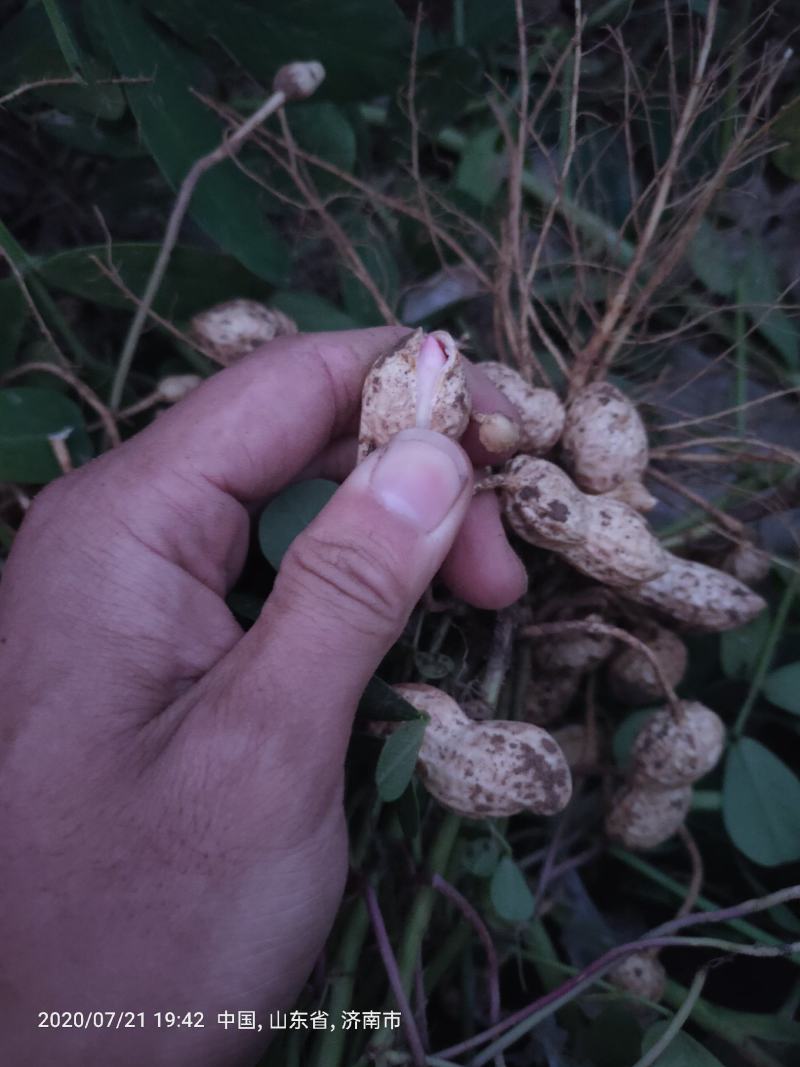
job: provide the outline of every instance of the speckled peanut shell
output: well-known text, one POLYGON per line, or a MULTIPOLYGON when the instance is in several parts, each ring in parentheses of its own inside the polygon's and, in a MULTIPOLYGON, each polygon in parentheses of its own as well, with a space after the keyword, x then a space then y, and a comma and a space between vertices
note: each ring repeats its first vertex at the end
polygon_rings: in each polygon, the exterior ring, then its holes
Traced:
POLYGON ((606 382, 599 382, 587 386, 578 391, 568 404, 561 441, 563 462, 580 488, 590 493, 604 493, 629 480, 639 480, 648 463, 648 442, 645 428, 636 408, 619 389, 606 382))
POLYGON ((543 672, 532 679, 525 693, 525 701, 522 713, 524 720, 542 727, 557 720, 565 715, 580 687, 580 674, 576 672, 560 671, 562 672, 543 672))
POLYGON ((505 488, 503 494, 503 509, 509 525, 520 537, 537 546, 557 549, 582 542, 586 535, 588 507, 585 496, 575 487, 568 475, 553 463, 527 456, 515 456, 504 469, 505 488))
POLYGON ((636 737, 631 754, 631 772, 636 781, 651 782, 663 786, 689 785, 701 778, 716 766, 722 754, 725 743, 725 728, 721 719, 710 709, 698 702, 682 701, 683 719, 679 723, 668 709, 660 710, 651 717, 636 737))
MULTIPOLYGON (((618 701, 632 706, 643 705, 654 700, 664 700, 664 691, 648 658, 635 647, 625 647, 609 662, 607 676, 612 692, 618 701)), ((687 647, 678 635, 662 627, 657 626, 641 637, 657 658, 666 679, 673 688, 679 684, 685 672, 688 658, 687 647)))
POLYGON ((190 333, 205 350, 209 350, 222 363, 226 365, 246 355, 278 336, 297 334, 297 327, 293 320, 281 312, 253 300, 237 299, 215 306, 193 317, 190 324, 190 333))
POLYGON ((555 392, 548 389, 531 386, 511 367, 495 361, 479 363, 480 368, 513 405, 519 414, 521 433, 517 447, 519 452, 540 455, 549 452, 559 440, 564 424, 565 414, 563 404, 555 392))
POLYGON ((629 506, 613 499, 587 497, 587 522, 584 542, 562 549, 556 548, 574 568, 606 585, 623 589, 655 578, 664 573, 669 564, 669 556, 641 516, 629 506))
POLYGON ((732 576, 700 563, 681 559, 668 553, 669 559, 667 570, 659 577, 623 591, 624 596, 638 603, 654 608, 694 629, 711 632, 720 632, 736 628, 754 619, 765 607, 765 601, 745 585, 732 576))
MULTIPOLYGON (((535 639, 532 649, 534 660, 542 670, 553 671, 563 671, 582 674, 594 669, 604 662, 611 653, 614 646, 614 639, 605 634, 576 631, 572 633, 567 632, 552 638, 542 639, 535 639)), ((599 615, 591 614, 582 621, 602 623, 602 619, 599 615)))
POLYGON ((691 805, 692 786, 682 786, 671 788, 652 787, 647 789, 636 785, 628 785, 619 790, 612 799, 605 823, 606 834, 611 838, 634 850, 653 848, 670 838, 682 825, 691 805))
POLYGON ((471 721, 452 698, 436 688, 422 684, 403 684, 394 687, 399 694, 430 717, 419 755, 417 771, 430 793, 446 807, 460 815, 471 818, 504 817, 526 810, 549 816, 564 809, 571 796, 571 775, 563 754, 547 732, 531 724, 501 720, 482 722, 471 721))
POLYGON ((653 952, 635 952, 628 956, 607 973, 606 977, 609 982, 631 994, 656 1003, 662 999, 666 986, 666 973, 664 967, 653 952))
POLYGON ((552 732, 552 736, 562 751, 571 771, 581 767, 591 767, 598 763, 600 756, 599 738, 596 730, 591 734, 582 723, 574 723, 557 728, 552 732))
POLYGON ((358 456, 359 462, 400 431, 418 426, 434 430, 454 439, 461 438, 469 421, 471 401, 462 359, 453 338, 445 331, 436 331, 429 335, 438 342, 442 353, 442 367, 432 375, 417 365, 427 335, 419 328, 400 344, 379 358, 370 369, 363 386, 358 456))

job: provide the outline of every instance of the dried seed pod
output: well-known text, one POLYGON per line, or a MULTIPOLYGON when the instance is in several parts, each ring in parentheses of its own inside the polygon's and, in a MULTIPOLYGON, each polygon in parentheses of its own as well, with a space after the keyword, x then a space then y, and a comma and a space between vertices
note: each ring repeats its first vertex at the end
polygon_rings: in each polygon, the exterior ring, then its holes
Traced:
POLYGON ((479 441, 488 452, 496 454, 507 454, 517 449, 520 441, 520 426, 498 411, 490 414, 473 412, 471 416, 472 420, 477 423, 479 441))
POLYGON ((758 585, 768 577, 771 567, 771 559, 769 554, 751 544, 744 542, 735 546, 731 552, 726 556, 721 565, 722 570, 749 586, 758 585))
POLYGON ((418 329, 400 344, 378 359, 369 371, 363 387, 359 445, 359 462, 401 430, 417 426, 434 430, 454 439, 461 438, 469 421, 471 401, 462 359, 453 338, 445 331, 436 331, 426 336, 423 330, 418 329))
POLYGON ((204 349, 209 350, 222 363, 227 365, 241 358, 278 336, 297 334, 297 326, 290 318, 281 312, 249 299, 235 299, 216 306, 196 315, 191 321, 190 333, 204 349))
POLYGON ((597 731, 589 731, 583 723, 575 723, 560 727, 552 732, 552 736, 561 749, 570 768, 573 772, 578 768, 592 767, 598 763, 600 758, 600 746, 597 731))
POLYGON ((283 92, 286 97, 287 101, 306 99, 313 94, 325 78, 325 69, 319 61, 298 61, 287 64, 279 68, 273 80, 273 92, 283 92))
POLYGON ((639 481, 648 463, 648 442, 645 427, 634 404, 618 389, 606 382, 598 382, 580 389, 569 402, 561 441, 565 465, 580 488, 590 493, 605 493, 628 481, 639 481))
MULTIPOLYGON (((557 637, 536 639, 533 648, 533 657, 541 669, 549 672, 564 671, 580 674, 586 673, 598 667, 612 652, 615 639, 605 634, 577 631, 573 633, 565 633, 557 637)), ((587 623, 603 623, 602 617, 596 614, 590 614, 583 621, 587 623)))
POLYGON ((645 520, 628 505, 614 499, 586 497, 589 502, 585 541, 562 552, 567 561, 575 568, 606 585, 623 589, 656 578, 667 570, 669 555, 651 531, 645 520))
POLYGON ((504 513, 513 530, 530 543, 559 553, 575 568, 607 585, 626 588, 656 577, 666 569, 670 558, 639 514, 623 503, 606 497, 601 499, 582 493, 563 470, 548 461, 527 456, 516 456, 506 467, 501 477, 504 513))
POLYGON ((739 627, 755 618, 766 606, 764 600, 736 578, 701 563, 685 560, 666 552, 668 559, 667 569, 660 576, 623 591, 623 595, 630 600, 652 607, 695 629, 712 632, 720 632, 739 627))
POLYGON ((622 483, 602 496, 620 501, 640 512, 648 512, 655 507, 658 501, 646 488, 641 481, 633 479, 622 483))
POLYGON ((697 701, 681 701, 682 717, 679 722, 669 709, 658 710, 646 723, 637 736, 632 748, 631 761, 632 780, 664 786, 689 785, 701 778, 716 766, 722 754, 725 743, 725 728, 721 719, 710 709, 697 701))
POLYGON ((160 399, 168 403, 175 403, 182 399, 201 384, 202 380, 200 376, 192 374, 167 376, 158 382, 156 390, 160 399))
POLYGON ((419 754, 418 773, 431 794, 445 806, 460 815, 472 818, 504 817, 526 810, 547 815, 563 810, 571 797, 571 775, 563 754, 547 732, 529 723, 506 721, 473 722, 451 697, 434 687, 422 684, 403 684, 394 687, 399 694, 430 717, 419 754))
POLYGON ((525 721, 542 726, 557 720, 565 714, 580 688, 580 674, 575 672, 544 672, 531 680, 526 692, 523 713, 525 721))
POLYGON ((554 464, 527 456, 516 456, 504 469, 503 507, 506 517, 513 530, 524 539, 540 547, 559 549, 563 546, 576 545, 585 539, 588 520, 588 498, 578 490, 567 474, 554 464))
MULTIPOLYGON (((664 692, 651 662, 638 648, 625 646, 608 664, 608 679, 614 696, 623 703, 631 705, 643 705, 654 700, 663 700, 664 692)), ((686 645, 676 634, 660 626, 656 626, 642 636, 642 640, 651 650, 660 664, 664 676, 671 687, 675 688, 683 678, 688 658, 686 645)))
POLYGON ((645 788, 636 784, 623 786, 613 797, 606 817, 605 828, 609 837, 634 850, 653 848, 670 838, 682 825, 691 805, 692 787, 687 785, 670 788, 645 788))
POLYGON ((607 973, 607 981, 634 995, 656 1003, 662 999, 666 986, 666 972, 654 951, 632 953, 607 973))
POLYGON ((517 447, 520 452, 541 455, 551 450, 559 439, 563 428, 565 415, 563 405, 556 393, 549 389, 534 387, 529 384, 512 368, 500 362, 488 361, 480 363, 479 367, 512 404, 519 414, 521 431, 517 447))

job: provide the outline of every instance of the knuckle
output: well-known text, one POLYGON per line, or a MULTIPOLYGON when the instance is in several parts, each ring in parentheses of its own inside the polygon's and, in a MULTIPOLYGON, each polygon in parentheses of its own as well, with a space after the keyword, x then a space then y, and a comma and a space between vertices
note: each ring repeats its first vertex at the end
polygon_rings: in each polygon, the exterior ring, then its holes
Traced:
POLYGON ((399 575, 399 562, 388 557, 385 550, 367 542, 348 539, 333 540, 306 532, 294 541, 288 552, 281 570, 289 579, 290 585, 325 605, 329 612, 373 634, 378 627, 383 632, 393 632, 401 625, 407 612, 408 594, 399 575))

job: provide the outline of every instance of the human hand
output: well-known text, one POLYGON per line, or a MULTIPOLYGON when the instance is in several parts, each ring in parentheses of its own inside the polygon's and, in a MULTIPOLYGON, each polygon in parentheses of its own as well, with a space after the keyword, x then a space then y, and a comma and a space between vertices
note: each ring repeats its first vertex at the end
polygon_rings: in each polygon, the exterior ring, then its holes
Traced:
MULTIPOLYGON (((0 588, 0 820, 1 1031, 14 1067, 45 1063, 127 1065, 252 1063, 266 1035, 217 1027, 217 1012, 290 1007, 325 940, 343 890, 347 859, 342 797, 344 759, 355 705, 369 677, 399 635, 416 601, 440 567, 453 592, 481 607, 501 607, 522 595, 526 576, 504 537, 492 494, 472 499, 472 470, 462 449, 436 433, 409 430, 359 466, 288 552, 259 621, 244 635, 223 600, 246 556, 251 508, 302 475, 337 476, 353 465, 360 388, 371 361, 406 332, 390 328, 283 338, 216 376, 130 441, 48 487, 35 501, 12 550, 0 588), (144 1030, 38 1029, 39 1011, 144 1011, 144 1030), (204 1012, 204 1030, 156 1030, 152 1012, 204 1012)), ((478 372, 470 373, 478 408, 514 412, 478 372)), ((485 461, 476 442, 465 441, 474 459, 485 461)))

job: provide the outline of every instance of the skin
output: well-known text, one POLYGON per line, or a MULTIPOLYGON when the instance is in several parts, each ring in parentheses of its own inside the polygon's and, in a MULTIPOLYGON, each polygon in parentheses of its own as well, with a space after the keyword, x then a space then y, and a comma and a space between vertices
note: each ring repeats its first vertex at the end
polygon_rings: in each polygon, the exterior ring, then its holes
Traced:
MULTIPOLYGON (((244 635, 223 601, 245 561, 251 517, 280 487, 307 474, 345 475, 353 463, 360 387, 370 363, 406 331, 388 328, 282 338, 214 377, 125 444, 48 487, 35 500, 15 541, 0 587, 0 1042, 4 1062, 17 1065, 226 1065, 255 1063, 268 1035, 217 1026, 219 1011, 255 1010, 266 1024, 266 1012, 291 1007, 330 930, 347 876, 347 838, 342 803, 344 759, 357 699, 437 570, 456 594, 481 607, 503 607, 524 592, 524 570, 505 540, 492 494, 472 499, 472 467, 463 448, 430 431, 408 430, 358 467, 288 552, 260 620, 244 635), (39 1029, 37 1011, 146 1011, 145 1029, 39 1029), (156 1030, 153 1011, 204 1012, 205 1029, 156 1030)), ((470 369, 476 406, 513 414, 491 385, 470 369)), ((468 433, 464 444, 474 461, 487 461, 468 433)))

